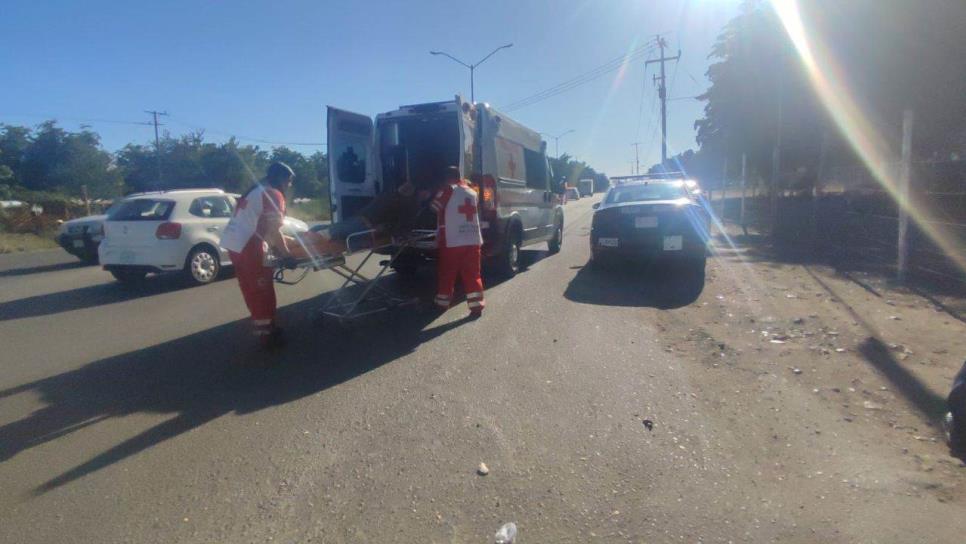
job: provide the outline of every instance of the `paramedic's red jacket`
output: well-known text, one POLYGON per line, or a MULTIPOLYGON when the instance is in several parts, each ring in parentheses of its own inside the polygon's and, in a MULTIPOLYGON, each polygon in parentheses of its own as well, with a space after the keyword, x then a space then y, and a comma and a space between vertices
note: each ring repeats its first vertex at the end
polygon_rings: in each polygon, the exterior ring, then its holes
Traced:
POLYGON ((267 335, 274 326, 276 303, 272 267, 265 267, 265 255, 268 248, 265 240, 268 233, 281 227, 285 212, 285 199, 281 192, 267 185, 260 184, 239 200, 234 213, 221 238, 220 245, 229 252, 244 300, 251 313, 255 335, 267 335))
POLYGON ((461 278, 470 310, 476 313, 480 312, 484 306, 483 295, 483 286, 480 271, 480 249, 482 242, 478 211, 478 193, 464 180, 451 180, 437 194, 431 204, 431 208, 437 212, 438 224, 437 238, 438 256, 438 289, 435 303, 441 307, 449 307, 457 277, 461 278))

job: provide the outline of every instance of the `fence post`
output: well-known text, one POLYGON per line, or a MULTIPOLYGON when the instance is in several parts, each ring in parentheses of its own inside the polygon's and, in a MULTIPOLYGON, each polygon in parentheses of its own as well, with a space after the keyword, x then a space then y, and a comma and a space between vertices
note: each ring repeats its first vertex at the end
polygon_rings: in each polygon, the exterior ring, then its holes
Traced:
POLYGON ((811 233, 813 250, 817 250, 819 241, 818 230, 818 205, 819 185, 824 181, 829 143, 829 135, 828 131, 824 131, 822 136, 819 163, 812 189, 812 206, 811 213, 812 217, 811 226, 811 233))
POLYGON ((739 224, 744 230, 746 226, 745 219, 745 207, 747 175, 746 164, 746 153, 742 153, 740 186, 741 190, 741 195, 739 217, 739 224))
POLYGON ((897 277, 899 282, 904 282, 907 276, 908 260, 908 213, 910 186, 911 154, 911 145, 912 129, 914 121, 914 112, 908 109, 903 111, 902 126, 902 141, 898 196, 898 234, 897 263, 897 277))
POLYGON ((721 192, 720 201, 720 213, 722 225, 726 214, 727 185, 728 165, 728 158, 726 154, 723 163, 723 172, 720 185, 721 192))

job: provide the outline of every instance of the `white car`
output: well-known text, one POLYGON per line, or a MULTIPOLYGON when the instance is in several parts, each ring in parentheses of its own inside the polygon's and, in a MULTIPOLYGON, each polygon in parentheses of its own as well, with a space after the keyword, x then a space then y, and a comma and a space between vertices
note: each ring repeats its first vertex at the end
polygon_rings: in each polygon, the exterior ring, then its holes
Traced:
MULTIPOLYGON (((235 198, 219 189, 191 189, 139 194, 126 200, 109 214, 104 222, 104 236, 98 251, 101 265, 120 282, 137 282, 150 273, 179 272, 192 284, 206 284, 215 280, 223 267, 231 265, 228 253, 219 246, 220 237, 234 210, 235 198)), ((285 230, 289 234, 308 231, 308 225, 301 221, 285 217, 285 230)))
POLYGON ((581 196, 580 193, 576 187, 567 187, 566 190, 567 200, 579 200, 581 196))

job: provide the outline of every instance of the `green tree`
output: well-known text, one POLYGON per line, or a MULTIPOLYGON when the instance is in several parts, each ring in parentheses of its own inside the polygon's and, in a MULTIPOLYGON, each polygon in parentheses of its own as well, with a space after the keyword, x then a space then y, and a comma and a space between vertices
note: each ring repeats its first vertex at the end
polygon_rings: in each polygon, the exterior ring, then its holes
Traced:
POLYGON ((274 148, 270 157, 270 161, 280 161, 289 165, 293 170, 295 174, 293 185, 294 196, 317 199, 323 197, 323 186, 316 166, 316 162, 298 152, 283 146, 274 148))
POLYGON ((47 121, 39 126, 24 153, 20 164, 19 181, 27 189, 41 191, 61 191, 77 196, 81 194, 81 187, 85 185, 92 196, 113 196, 116 192, 121 178, 120 173, 115 167, 111 154, 101 149, 99 135, 86 129, 76 133, 68 132, 58 127, 54 121, 47 121))

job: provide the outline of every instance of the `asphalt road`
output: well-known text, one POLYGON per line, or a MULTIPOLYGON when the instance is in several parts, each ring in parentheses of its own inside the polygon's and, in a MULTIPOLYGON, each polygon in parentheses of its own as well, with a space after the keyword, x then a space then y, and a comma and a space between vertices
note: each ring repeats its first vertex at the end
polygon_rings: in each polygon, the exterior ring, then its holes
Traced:
MULTIPOLYGON (((689 292, 688 277, 642 271, 608 274, 585 268, 591 201, 568 203, 564 249, 551 257, 542 248, 525 251, 532 264, 513 280, 488 285, 486 315, 468 322, 464 305, 441 316, 407 311, 344 328, 312 320, 321 298, 337 284, 331 274, 313 274, 297 286, 277 289, 290 345, 273 355, 253 351, 237 286, 232 278, 201 288, 185 289, 170 278, 155 278, 140 290, 125 289, 96 267, 81 267, 59 251, 0 258, 0 542, 489 542, 503 522, 517 522, 520 542, 954 542, 964 534, 962 478, 953 464, 928 473, 910 468, 908 451, 942 457, 941 444, 912 440, 904 453, 883 423, 843 420, 840 400, 830 400, 785 367, 807 364, 818 356, 770 343, 746 349, 738 336, 756 325, 726 328, 735 315, 784 319, 789 300, 750 295, 722 302, 744 288, 761 263, 735 266, 726 253, 710 262, 705 290, 689 292), (490 468, 487 476, 476 474, 481 461, 490 468)), ((896 418, 920 421, 913 402, 895 395, 896 418)), ((839 363, 873 385, 875 378, 855 354, 855 363, 839 363)), ((816 320, 833 311, 816 306, 816 320)), ((963 336, 954 322, 947 334, 963 336)), ((420 289, 388 280, 401 290, 420 289)))

